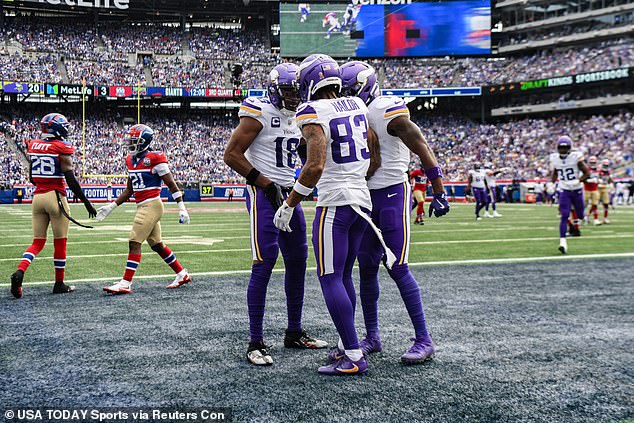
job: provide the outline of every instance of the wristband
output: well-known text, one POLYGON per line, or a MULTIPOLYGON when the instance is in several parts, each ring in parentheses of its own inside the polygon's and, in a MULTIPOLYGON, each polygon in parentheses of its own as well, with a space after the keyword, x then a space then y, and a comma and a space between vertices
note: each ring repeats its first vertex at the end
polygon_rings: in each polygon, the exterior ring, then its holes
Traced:
POLYGON ((293 187, 293 190, 297 192, 299 194, 305 197, 313 193, 313 188, 310 188, 303 185, 298 181, 296 181, 293 187))
POLYGON ((257 178, 260 174, 260 172, 254 167, 248 174, 246 177, 247 183, 249 183, 251 185, 255 185, 255 182, 257 178))
POLYGON ((116 209, 118 207, 118 203, 117 205, 116 201, 114 201, 110 203, 109 206, 112 210, 116 209))
POLYGON ((175 200, 182 197, 183 196, 181 191, 177 191, 172 193, 171 194, 173 199, 175 200))
POLYGON ((425 174, 428 179, 430 181, 439 177, 443 178, 442 168, 441 170, 440 166, 435 166, 428 169, 425 169, 425 174))
POLYGON ((183 203, 182 201, 178 203, 179 209, 181 211, 186 211, 186 207, 184 201, 183 203))

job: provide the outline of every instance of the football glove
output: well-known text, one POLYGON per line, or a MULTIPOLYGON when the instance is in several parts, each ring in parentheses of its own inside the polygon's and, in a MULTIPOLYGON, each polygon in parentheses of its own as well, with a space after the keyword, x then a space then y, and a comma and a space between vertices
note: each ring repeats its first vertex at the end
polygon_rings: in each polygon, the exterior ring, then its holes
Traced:
POLYGON ((181 201, 181 202, 177 203, 179 204, 179 223, 182 224, 189 224, 190 222, 190 217, 186 208, 185 203, 181 201))
POLYGON ((105 206, 100 207, 96 214, 96 219, 99 223, 100 222, 106 219, 118 206, 116 202, 111 202, 111 203, 105 206))
POLYGON ((287 202, 283 202, 280 208, 276 212, 273 220, 276 227, 280 230, 288 232, 292 232, 290 225, 290 221, 293 215, 294 207, 290 207, 287 202))
POLYGON ((430 205, 429 210, 429 217, 431 218, 433 213, 436 217, 440 217, 446 214, 450 211, 450 206, 446 198, 446 194, 444 193, 438 193, 434 194, 434 197, 430 205))
POLYGON ((264 188, 264 192, 266 197, 272 205, 275 211, 281 207, 284 200, 282 193, 281 188, 278 184, 272 182, 272 183, 268 185, 264 188))

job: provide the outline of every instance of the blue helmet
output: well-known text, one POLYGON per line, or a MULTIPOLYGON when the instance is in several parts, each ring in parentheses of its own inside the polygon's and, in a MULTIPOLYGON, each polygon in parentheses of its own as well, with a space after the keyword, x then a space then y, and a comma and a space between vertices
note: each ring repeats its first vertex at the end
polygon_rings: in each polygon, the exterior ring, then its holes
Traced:
POLYGON ((129 152, 134 155, 137 155, 149 149, 154 135, 154 131, 146 125, 141 124, 137 124, 128 129, 124 139, 128 147, 129 152))
POLYGON ((65 116, 58 113, 50 113, 43 117, 40 123, 41 126, 42 138, 51 139, 65 140, 68 135, 70 128, 70 124, 68 120, 65 116))
POLYGON ((304 102, 310 101, 318 90, 327 86, 334 86, 340 93, 342 85, 342 81, 340 76, 339 67, 336 61, 329 56, 321 54, 314 54, 303 60, 299 67, 298 76, 300 100, 304 102))

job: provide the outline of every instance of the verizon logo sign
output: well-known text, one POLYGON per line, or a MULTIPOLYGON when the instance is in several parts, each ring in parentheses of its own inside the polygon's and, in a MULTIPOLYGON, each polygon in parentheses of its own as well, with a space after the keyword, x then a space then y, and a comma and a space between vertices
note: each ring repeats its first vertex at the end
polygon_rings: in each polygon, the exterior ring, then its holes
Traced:
POLYGON ((49 4, 52 5, 57 5, 74 6, 92 8, 114 8, 124 10, 129 8, 129 0, 26 0, 26 1, 49 4))

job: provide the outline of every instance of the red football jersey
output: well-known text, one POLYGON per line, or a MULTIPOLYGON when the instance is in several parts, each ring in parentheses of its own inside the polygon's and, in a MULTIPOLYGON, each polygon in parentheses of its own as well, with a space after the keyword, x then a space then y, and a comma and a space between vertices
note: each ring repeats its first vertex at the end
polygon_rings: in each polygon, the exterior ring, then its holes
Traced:
POLYGON ((421 169, 418 168, 413 170, 410 174, 410 179, 414 179, 414 185, 413 190, 426 191, 428 182, 427 178, 425 174, 421 169))
POLYGON ((159 151, 149 151, 136 158, 131 155, 127 155, 126 162, 132 186, 136 203, 138 204, 160 197, 162 182, 161 176, 165 174, 160 168, 167 169, 167 159, 164 153, 159 151), (166 164, 163 166, 156 167, 162 164, 166 164))
POLYGON ((33 181, 36 187, 34 194, 39 194, 49 192, 55 190, 66 196, 64 177, 61 168, 60 159, 60 155, 72 155, 74 151, 72 144, 68 142, 59 140, 43 140, 38 139, 28 142, 28 153, 31 163, 31 173, 33 181))
POLYGON ((594 179, 595 181, 596 182, 591 182, 585 181, 584 184, 584 190, 587 191, 597 191, 598 189, 599 176, 599 172, 597 168, 595 168, 589 167, 590 175, 590 179, 594 179))

